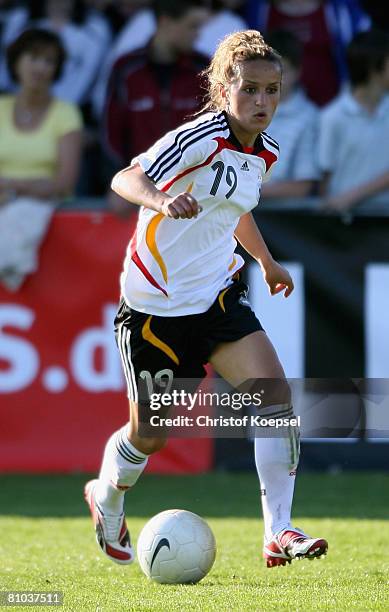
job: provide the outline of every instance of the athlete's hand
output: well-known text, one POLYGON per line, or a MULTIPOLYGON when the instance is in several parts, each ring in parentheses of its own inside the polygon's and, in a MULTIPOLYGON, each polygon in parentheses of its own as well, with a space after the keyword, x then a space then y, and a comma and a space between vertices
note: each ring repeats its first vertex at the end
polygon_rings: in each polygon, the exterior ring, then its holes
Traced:
POLYGON ((195 198, 188 192, 184 192, 175 197, 165 201, 160 211, 167 217, 178 219, 188 219, 195 218, 202 209, 195 198))
POLYGON ((261 266, 262 268, 264 279, 268 286, 271 295, 275 295, 283 291, 284 291, 284 297, 288 297, 292 292, 294 288, 293 281, 288 271, 275 261, 271 259, 271 262, 261 266))

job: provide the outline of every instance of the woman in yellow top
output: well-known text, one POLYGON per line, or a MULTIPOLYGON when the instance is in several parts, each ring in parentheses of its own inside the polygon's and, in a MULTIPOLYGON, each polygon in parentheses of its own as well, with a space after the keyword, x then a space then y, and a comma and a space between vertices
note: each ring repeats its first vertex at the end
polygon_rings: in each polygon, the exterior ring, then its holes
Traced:
MULTIPOLYGON (((2 223, 0 229, 0 279, 4 280, 14 272, 23 276, 36 268, 35 251, 45 232, 56 201, 71 194, 75 186, 80 165, 82 120, 78 108, 74 105, 55 98, 51 93, 51 85, 60 76, 66 53, 59 38, 52 32, 32 28, 22 33, 7 50, 7 60, 10 73, 19 86, 16 95, 0 95, 0 214, 2 223), (29 261, 25 251, 26 243, 36 248, 29 261), (22 227, 22 218, 28 213, 31 222, 22 227), (6 242, 13 238, 11 251, 6 242)), ((21 283, 16 280, 4 283, 11 288, 17 288, 21 283)))

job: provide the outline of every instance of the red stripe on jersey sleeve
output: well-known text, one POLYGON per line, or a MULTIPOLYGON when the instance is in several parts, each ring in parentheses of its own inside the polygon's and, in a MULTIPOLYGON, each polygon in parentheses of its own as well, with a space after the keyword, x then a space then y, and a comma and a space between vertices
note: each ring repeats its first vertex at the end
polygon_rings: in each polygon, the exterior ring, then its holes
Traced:
POLYGON ((269 170, 273 163, 277 161, 277 156, 272 152, 267 149, 263 149, 258 155, 258 157, 262 158, 265 162, 266 168, 266 172, 269 170))
POLYGON ((237 150, 236 147, 224 138, 219 137, 215 137, 213 140, 217 142, 217 147, 204 162, 195 166, 188 168, 182 172, 171 179, 161 190, 165 192, 177 181, 183 177, 196 170, 200 168, 210 164, 213 159, 220 151, 224 149, 237 150))

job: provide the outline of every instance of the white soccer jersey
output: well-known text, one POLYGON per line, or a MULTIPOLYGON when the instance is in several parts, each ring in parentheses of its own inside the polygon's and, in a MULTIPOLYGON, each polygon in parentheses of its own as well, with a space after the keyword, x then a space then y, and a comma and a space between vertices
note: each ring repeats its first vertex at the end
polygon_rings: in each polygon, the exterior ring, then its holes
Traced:
POLYGON ((278 159, 278 144, 264 132, 257 137, 254 148, 249 150, 242 147, 230 130, 225 112, 206 114, 168 133, 146 152, 132 160, 132 165, 138 162, 145 173, 159 189, 174 196, 189 190, 203 209, 195 219, 171 219, 155 211, 141 207, 136 229, 128 247, 121 279, 122 294, 130 307, 138 311, 161 316, 177 316, 205 312, 212 304, 221 290, 231 284, 231 277, 245 264, 241 256, 235 253, 236 243, 234 232, 242 215, 250 211, 258 204, 262 180, 266 179, 272 166, 278 159))

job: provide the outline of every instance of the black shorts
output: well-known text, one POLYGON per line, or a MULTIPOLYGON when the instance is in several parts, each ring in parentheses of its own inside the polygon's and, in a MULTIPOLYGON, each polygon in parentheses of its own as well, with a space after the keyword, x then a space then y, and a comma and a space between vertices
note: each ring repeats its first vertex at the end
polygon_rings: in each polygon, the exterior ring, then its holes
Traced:
POLYGON ((180 379, 202 379, 206 373, 204 366, 218 343, 235 341, 256 331, 263 330, 247 299, 248 286, 240 280, 235 280, 228 288, 221 291, 210 308, 204 313, 172 317, 167 317, 152 315, 132 310, 122 298, 115 321, 115 334, 126 378, 129 398, 138 402, 139 381, 148 379, 154 381, 165 374, 180 379))

